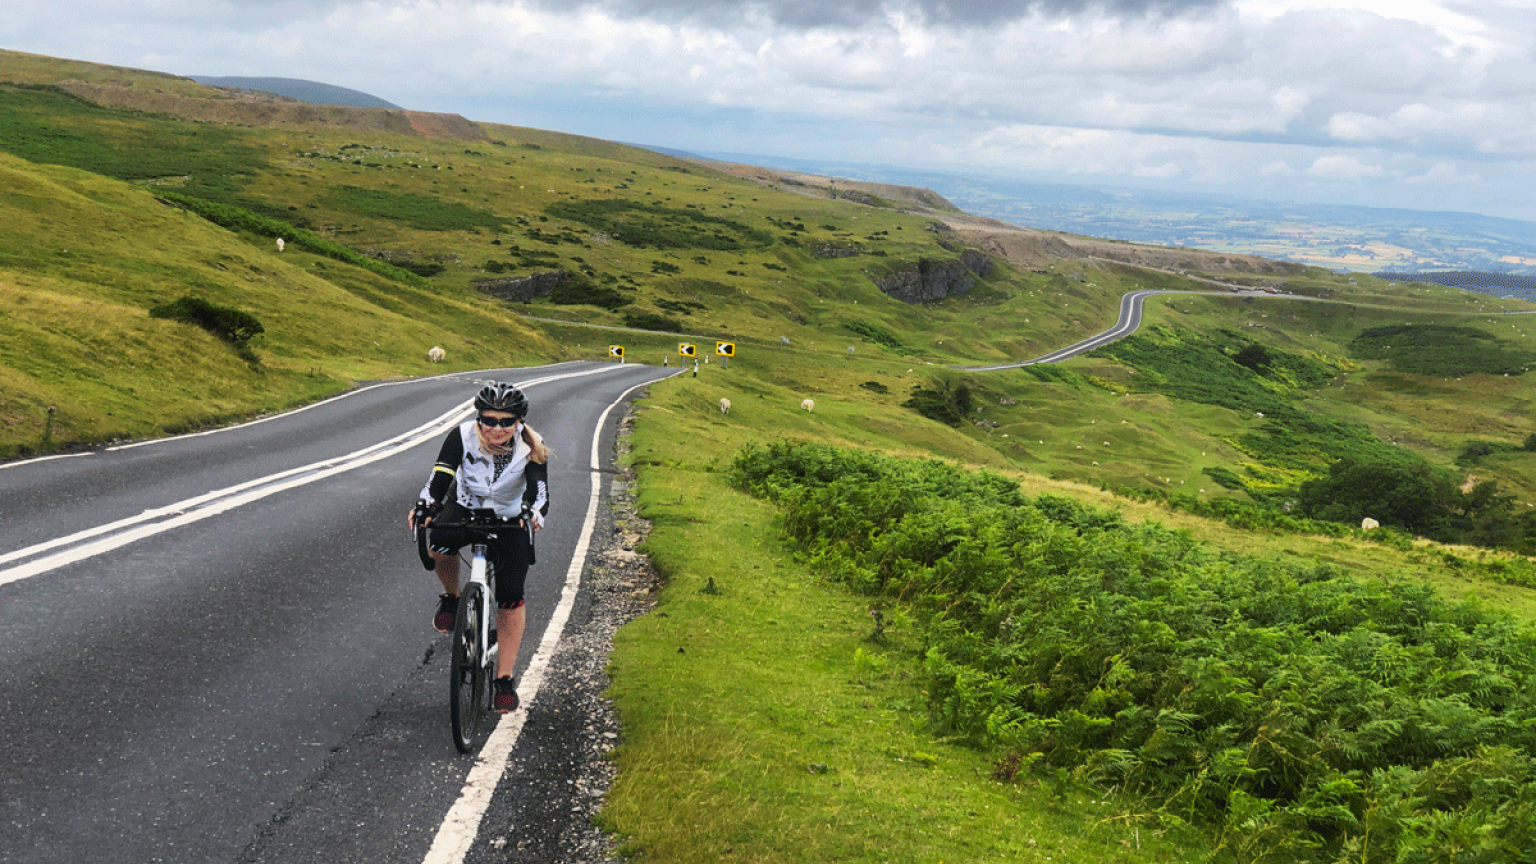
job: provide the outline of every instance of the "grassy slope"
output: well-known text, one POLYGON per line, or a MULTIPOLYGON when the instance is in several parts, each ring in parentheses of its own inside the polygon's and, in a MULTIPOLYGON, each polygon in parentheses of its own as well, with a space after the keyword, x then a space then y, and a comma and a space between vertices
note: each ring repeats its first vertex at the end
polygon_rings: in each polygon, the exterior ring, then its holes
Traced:
MULTIPOLYGON (((475 368, 572 357, 601 358, 616 341, 643 363, 675 355, 677 341, 735 340, 739 356, 652 388, 635 441, 644 512, 657 525, 648 547, 669 578, 660 612, 625 629, 614 668, 627 739, 608 821, 659 860, 1131 860, 1198 860, 1201 841, 1153 834, 1119 818, 1132 805, 1069 792, 994 784, 982 757, 931 739, 920 724, 907 635, 898 624, 884 648, 864 641, 871 624, 859 601, 819 582, 775 538, 772 512, 724 486, 721 471, 744 443, 787 437, 948 459, 1015 473, 1030 491, 1053 490, 1180 526, 1225 549, 1335 560, 1367 577, 1405 575, 1484 595, 1529 617, 1536 614, 1529 591, 1462 580, 1433 554, 1311 537, 1254 535, 1108 496, 1094 486, 1151 485, 1221 495, 1200 472, 1242 463, 1232 442, 1256 423, 1249 415, 1130 390, 1133 370, 1103 358, 1079 358, 1058 381, 1022 369, 977 376, 940 372, 943 364, 994 362, 1039 354, 1107 327, 1121 293, 1139 287, 1210 288, 1179 276, 1067 258, 1001 270, 963 298, 915 308, 884 297, 867 276, 922 257, 950 258, 924 217, 770 189, 646 151, 553 133, 482 124, 489 141, 463 142, 329 127, 187 131, 174 121, 44 101, 38 109, 73 136, 52 151, 65 168, 0 154, 0 286, 0 451, 9 454, 169 431, 300 403, 363 380, 427 373, 426 348, 444 345, 450 368, 475 368), (738 250, 634 248, 544 211, 550 204, 612 197, 729 219, 772 232, 770 244, 738 250), (444 266, 424 290, 290 247, 279 255, 270 237, 232 234, 154 200, 157 185, 221 194, 377 256, 444 266), (676 317, 689 337, 533 323, 472 290, 492 260, 514 264, 508 276, 564 267, 631 299, 625 310, 537 302, 522 312, 611 327, 636 309, 676 317), (253 313, 265 326, 254 368, 195 327, 148 318, 147 308, 188 293, 253 313), (967 382, 978 395, 979 421, 955 431, 901 407, 912 388, 942 373, 967 382), (117 180, 82 170, 121 141, 183 147, 178 173, 117 180), (239 144, 244 175, 219 185, 229 168, 198 149, 198 137, 239 144), (809 250, 821 242, 859 243, 882 254, 824 260, 809 250), (895 346, 870 343, 845 328, 850 321, 883 328, 895 346), (384 195, 395 211, 367 213, 349 189, 384 195), (466 213, 490 216, 486 224, 441 227, 466 213)), ((1473 319, 1530 350, 1536 343, 1489 298, 1425 286, 1390 286, 1313 272, 1286 277, 1289 289, 1350 300, 1352 305, 1178 296, 1149 302, 1149 320, 1193 332, 1234 329, 1276 349, 1336 359, 1343 374, 1305 399, 1308 409, 1361 423, 1446 465, 1468 436, 1519 442, 1532 389, 1524 378, 1429 379, 1346 358, 1348 341, 1367 325, 1473 319)), ((163 88, 164 77, 3 54, 0 67, 13 80, 45 85, 61 75, 163 88)), ((1536 471, 1529 454, 1504 454, 1478 467, 1536 502, 1536 471)))

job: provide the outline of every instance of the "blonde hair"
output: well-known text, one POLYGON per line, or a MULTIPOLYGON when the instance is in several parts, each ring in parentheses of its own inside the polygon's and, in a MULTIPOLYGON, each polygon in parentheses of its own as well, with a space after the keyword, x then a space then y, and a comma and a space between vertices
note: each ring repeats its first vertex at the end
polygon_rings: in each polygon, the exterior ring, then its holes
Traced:
MULTIPOLYGON (((530 449, 530 461, 541 464, 546 464, 552 454, 540 435, 524 421, 521 425, 521 437, 530 449)), ((514 448, 509 440, 507 445, 494 445, 486 439, 484 427, 479 423, 475 423, 475 429, 478 446, 482 453, 492 456, 513 454, 514 448)))

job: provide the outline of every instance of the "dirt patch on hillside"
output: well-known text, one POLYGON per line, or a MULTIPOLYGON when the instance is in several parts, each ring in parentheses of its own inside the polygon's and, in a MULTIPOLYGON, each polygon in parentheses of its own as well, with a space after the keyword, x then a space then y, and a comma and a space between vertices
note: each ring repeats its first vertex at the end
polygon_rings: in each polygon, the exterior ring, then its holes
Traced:
POLYGON ((488 134, 476 124, 459 115, 388 109, 313 104, 257 91, 226 87, 207 87, 207 97, 184 95, 147 87, 66 81, 57 86, 82 99, 106 107, 166 115, 185 120, 240 126, 286 128, 334 128, 471 141, 490 141, 488 134))

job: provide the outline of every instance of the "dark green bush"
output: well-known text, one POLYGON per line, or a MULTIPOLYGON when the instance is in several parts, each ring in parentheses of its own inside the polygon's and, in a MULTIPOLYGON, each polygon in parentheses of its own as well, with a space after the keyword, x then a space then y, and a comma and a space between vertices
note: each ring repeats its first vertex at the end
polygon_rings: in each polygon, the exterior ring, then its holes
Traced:
POLYGON ((974 407, 971 391, 967 385, 946 379, 939 379, 931 387, 915 386, 910 396, 903 406, 911 409, 925 417, 950 426, 958 427, 967 420, 974 407))
POLYGON ((596 285, 585 279, 579 278, 571 278, 563 281, 553 289, 550 299, 552 303, 563 305, 590 305, 613 311, 630 304, 631 300, 622 292, 613 288, 596 285))
POLYGON ((177 300, 152 307, 149 311, 151 317, 178 321, 195 325, 231 345, 242 358, 253 363, 256 359, 248 344, 249 340, 264 332, 264 327, 254 316, 239 310, 214 304, 194 296, 184 296, 177 300))
POLYGON ((1485 458, 1495 454, 1516 452, 1521 449, 1512 444, 1478 440, 1466 442, 1456 460, 1456 464, 1463 467, 1472 467, 1485 458))
POLYGON ((1234 472, 1226 468, 1218 466, 1204 468, 1202 473, 1224 488, 1234 490, 1243 490, 1247 484, 1234 472))
POLYGON ((1359 358, 1385 360, 1396 370, 1415 374, 1450 377, 1479 373, 1493 375, 1520 375, 1535 361, 1536 357, 1485 331, 1473 327, 1439 324, 1377 326, 1363 331, 1351 342, 1350 353, 1359 358))
POLYGON ((855 320, 844 322, 843 328, 861 337, 864 341, 885 347, 899 354, 905 354, 916 353, 911 350, 893 333, 885 327, 871 322, 855 320))
POLYGON ((684 326, 674 319, 653 312, 627 312, 623 318, 624 326, 636 329, 675 333, 680 333, 684 331, 684 326))
POLYGON ((1341 460, 1330 467, 1326 475, 1303 483, 1298 491, 1298 511, 1311 518, 1358 525, 1366 516, 1417 535, 1448 542, 1459 540, 1463 533, 1456 517, 1463 503, 1458 486, 1459 478, 1448 471, 1436 469, 1421 460, 1382 462, 1341 460))
POLYGON ((1238 351, 1233 357, 1235 362, 1253 371, 1263 373, 1271 363, 1273 358, 1268 349, 1258 343, 1252 343, 1238 351))
POLYGON ((406 259, 390 262, 395 266, 423 277, 431 277, 441 274, 446 269, 443 264, 435 262, 423 262, 406 259))

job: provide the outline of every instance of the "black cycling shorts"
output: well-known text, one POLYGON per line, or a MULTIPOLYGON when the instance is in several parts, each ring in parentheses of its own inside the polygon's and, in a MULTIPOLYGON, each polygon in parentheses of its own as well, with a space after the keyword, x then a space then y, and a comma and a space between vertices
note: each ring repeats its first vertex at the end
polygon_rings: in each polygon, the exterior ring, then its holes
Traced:
MULTIPOLYGON (((526 575, 535 558, 529 529, 516 527, 515 520, 508 523, 495 540, 488 543, 488 558, 494 567, 495 597, 498 607, 513 608, 523 602, 526 575)), ((468 510, 455 501, 450 501, 434 519, 428 535, 430 549, 441 554, 453 554, 480 537, 460 528, 436 528, 436 522, 457 523, 465 521, 470 514, 468 510)))

